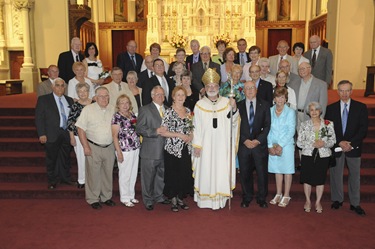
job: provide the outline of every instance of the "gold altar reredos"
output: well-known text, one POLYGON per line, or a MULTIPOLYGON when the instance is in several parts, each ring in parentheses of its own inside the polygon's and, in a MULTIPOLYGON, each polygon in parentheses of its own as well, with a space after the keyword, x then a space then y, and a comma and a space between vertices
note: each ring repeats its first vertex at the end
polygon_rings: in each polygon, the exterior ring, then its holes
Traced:
MULTIPOLYGON (((168 42, 174 34, 183 35, 189 41, 196 39, 199 41, 201 46, 208 45, 215 51, 214 36, 217 35, 226 34, 230 37, 233 46, 238 38, 245 38, 249 44, 256 44, 255 25, 256 16, 255 11, 255 0, 182 0, 178 1, 172 0, 148 0, 147 31, 147 45, 145 53, 149 53, 148 46, 154 42, 159 42, 162 47, 162 52, 164 56, 175 54, 175 49, 168 42)), ((188 44, 185 48, 190 53, 190 48, 188 44)))

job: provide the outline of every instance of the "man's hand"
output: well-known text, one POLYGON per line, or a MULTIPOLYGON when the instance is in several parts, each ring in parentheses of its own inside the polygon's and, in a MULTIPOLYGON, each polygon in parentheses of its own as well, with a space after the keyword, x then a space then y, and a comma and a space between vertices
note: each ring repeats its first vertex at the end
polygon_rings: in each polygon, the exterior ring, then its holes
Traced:
POLYGON ((87 156, 91 156, 92 154, 91 148, 89 147, 84 147, 84 155, 87 156))
POLYGON ((199 148, 194 148, 194 156, 196 157, 200 157, 201 155, 201 149, 199 148))
POLYGON ((42 136, 41 137, 40 135, 39 140, 41 144, 45 144, 47 141, 47 136, 45 135, 42 136))
POLYGON ((348 152, 352 150, 351 142, 347 141, 341 141, 339 144, 340 147, 342 148, 343 152, 348 152))
POLYGON ((248 139, 246 140, 245 140, 244 144, 247 148, 252 149, 259 145, 260 143, 259 141, 255 139, 254 140, 250 140, 248 139))

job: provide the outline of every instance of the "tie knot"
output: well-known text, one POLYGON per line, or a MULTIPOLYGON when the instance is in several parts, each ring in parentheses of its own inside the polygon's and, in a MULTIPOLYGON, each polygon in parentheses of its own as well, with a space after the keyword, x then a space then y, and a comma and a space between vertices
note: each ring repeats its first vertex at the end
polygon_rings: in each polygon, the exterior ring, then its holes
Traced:
POLYGON ((347 108, 348 104, 346 102, 344 105, 344 108, 347 108))

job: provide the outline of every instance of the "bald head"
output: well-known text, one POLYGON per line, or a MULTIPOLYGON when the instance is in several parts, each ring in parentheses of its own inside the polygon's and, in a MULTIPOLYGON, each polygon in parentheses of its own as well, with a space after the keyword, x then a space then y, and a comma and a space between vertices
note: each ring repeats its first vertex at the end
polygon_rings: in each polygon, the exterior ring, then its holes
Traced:
POLYGON ((315 49, 319 47, 321 43, 321 40, 319 36, 318 35, 314 35, 310 37, 309 41, 310 47, 311 49, 315 49))
POLYGON ((289 47, 288 43, 284 40, 280 40, 278 43, 277 47, 278 53, 279 51, 280 56, 283 56, 287 54, 289 47))

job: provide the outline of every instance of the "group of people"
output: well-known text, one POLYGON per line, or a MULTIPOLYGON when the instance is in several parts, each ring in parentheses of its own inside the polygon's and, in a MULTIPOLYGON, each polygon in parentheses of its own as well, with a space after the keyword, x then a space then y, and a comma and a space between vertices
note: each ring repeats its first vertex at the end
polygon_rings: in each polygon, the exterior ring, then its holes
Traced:
POLYGON ((292 176, 295 172, 295 147, 299 149, 301 168, 300 182, 304 185, 305 198, 304 211, 311 212, 311 187, 316 187, 315 211, 319 213, 323 211, 321 202, 328 169, 330 173, 332 208, 339 209, 343 203, 343 170, 345 162, 349 166, 350 209, 361 215, 366 214, 360 205, 360 191, 359 187, 361 146, 367 131, 367 110, 364 104, 351 99, 352 83, 346 80, 338 82, 339 101, 328 106, 327 87, 331 84, 332 66, 332 52, 320 45, 320 38, 314 34, 309 40, 311 49, 304 53, 304 43, 296 43, 293 47, 294 57, 288 55, 289 45, 285 40, 279 41, 277 47, 279 54, 261 59, 261 48, 252 45, 246 53, 247 43, 243 38, 237 41, 238 54, 222 40, 216 43, 219 54, 211 57, 211 49, 207 45, 201 48, 198 40, 191 40, 190 45, 193 54, 187 56, 183 47, 176 50, 176 60, 170 65, 160 56, 161 48, 156 42, 150 45, 150 54, 144 58, 136 52, 137 45, 134 39, 128 42, 126 51, 118 55, 117 64, 111 71, 112 82, 104 85, 103 66, 98 57, 98 49, 94 43, 87 43, 84 57, 80 53, 82 45, 78 37, 72 39, 71 50, 60 54, 58 66, 51 65, 48 71, 49 79, 39 85, 36 113, 36 123, 40 141, 46 148, 48 187, 53 190, 59 182, 72 184, 69 153, 72 145, 77 155, 78 173, 77 188, 85 188, 86 200, 94 209, 116 205, 112 198, 112 178, 114 162, 118 164, 120 200, 127 208, 139 203, 134 191, 139 165, 141 170, 142 200, 146 209, 152 211, 157 203, 170 204, 173 212, 190 209, 184 198, 191 194, 200 208, 222 209, 232 196, 238 167, 242 191, 241 207, 248 208, 254 197, 261 208, 267 208, 269 204, 287 207, 291 199, 292 176), (267 203, 268 187, 268 173, 275 174, 276 192, 273 198, 267 203), (253 171, 257 176, 257 192, 254 191, 253 171))

